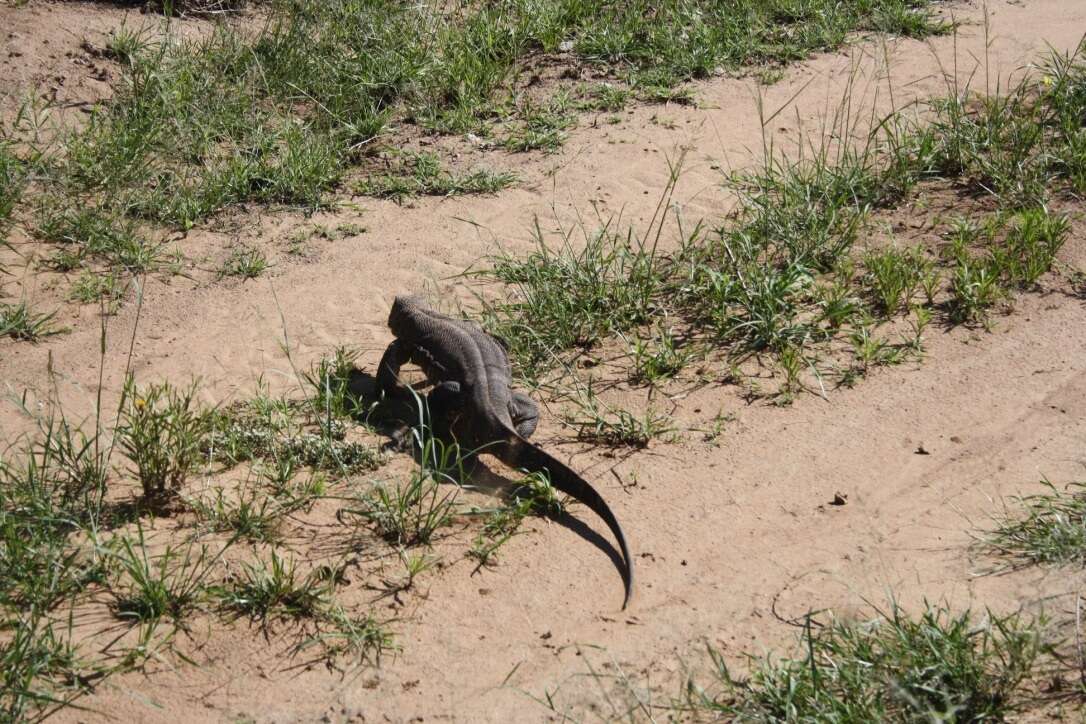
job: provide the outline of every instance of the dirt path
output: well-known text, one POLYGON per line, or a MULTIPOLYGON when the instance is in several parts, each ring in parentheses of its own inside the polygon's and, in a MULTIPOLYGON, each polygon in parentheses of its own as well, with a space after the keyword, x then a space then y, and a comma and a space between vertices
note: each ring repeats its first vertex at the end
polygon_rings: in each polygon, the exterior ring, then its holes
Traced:
MULTIPOLYGON (((118 677, 82 703, 121 721, 162 721, 247 718, 263 721, 452 719, 464 721, 537 720, 549 714, 519 690, 539 695, 560 685, 558 702, 581 712, 586 699, 601 700, 584 662, 616 661, 639 683, 647 666, 652 682, 672 686, 668 677, 708 639, 733 655, 790 642, 794 630, 773 617, 792 618, 813 609, 855 610, 892 592, 908 606, 926 598, 1005 611, 1044 593, 1061 594, 1073 584, 1034 573, 978 578, 965 549, 972 526, 998 507, 997 497, 1026 489, 1044 473, 1059 482, 1080 475, 1086 433, 1086 308, 1079 299, 1029 296, 1013 316, 996 320, 993 334, 932 333, 928 362, 884 372, 824 401, 805 395, 791 408, 746 407, 729 389, 707 388, 680 402, 685 415, 725 409, 738 417, 713 447, 693 434, 618 463, 588 450, 575 463, 600 485, 626 529, 639 565, 639 595, 629 613, 620 616, 621 584, 607 556, 565 527, 533 519, 530 533, 507 544, 499 567, 472 577, 465 562, 428 579, 400 616, 401 655, 346 681, 320 668, 298 671, 280 656, 284 646, 240 625, 228 632, 195 631, 188 650, 207 666, 118 677), (610 469, 637 486, 624 495, 610 469), (835 492, 847 493, 847 506, 828 506, 835 492)), ((732 202, 719 187, 720 171, 755 163, 762 145, 753 81, 720 79, 697 88, 703 107, 640 107, 615 126, 577 130, 561 153, 520 164, 521 184, 497 197, 416 201, 409 209, 378 201, 315 220, 362 223, 368 231, 322 246, 318 261, 280 266, 265 280, 198 287, 150 282, 136 337, 134 367, 141 379, 202 377, 206 396, 217 401, 250 390, 259 374, 281 387, 294 377, 280 349, 285 330, 301 365, 342 342, 362 345, 362 366, 371 369, 389 336, 383 324, 393 295, 413 288, 455 289, 457 275, 500 242, 508 249, 525 250, 533 216, 572 223, 576 214, 623 212, 628 221, 647 220, 668 177, 666 160, 686 147, 689 162, 676 194, 688 219, 720 216, 732 202)), ((770 112, 796 100, 769 125, 776 144, 794 144, 801 128, 816 129, 853 81, 856 100, 890 107, 883 71, 888 52, 895 104, 940 93, 945 87, 941 69, 954 69, 954 39, 858 44, 846 54, 817 57, 762 93, 770 112)), ((1060 0, 991 4, 990 78, 1004 77, 1045 49, 1073 49, 1086 25, 1086 6, 1060 0)), ((0 372, 11 389, 44 388, 48 354, 60 376, 61 396, 74 411, 92 409, 99 331, 89 316, 70 333, 36 346, 0 341, 0 372)), ((955 13, 966 22, 957 39, 959 77, 965 79, 985 56, 981 8, 956 4, 955 13)), ((116 395, 136 311, 130 303, 111 325, 106 389, 116 395)), ((293 215, 269 215, 243 240, 280 245, 306 221, 293 215)), ((235 239, 236 234, 196 231, 183 243, 208 250, 235 239)), ((25 424, 7 411, 0 418, 0 438, 7 439, 25 424)), ((1077 239, 1068 252, 1083 262, 1084 239, 1077 239)), ((59 719, 85 720, 93 716, 69 710, 59 719)), ((559 431, 554 419, 544 421, 544 438, 559 431)), ((983 65, 973 84, 983 91, 983 65)))

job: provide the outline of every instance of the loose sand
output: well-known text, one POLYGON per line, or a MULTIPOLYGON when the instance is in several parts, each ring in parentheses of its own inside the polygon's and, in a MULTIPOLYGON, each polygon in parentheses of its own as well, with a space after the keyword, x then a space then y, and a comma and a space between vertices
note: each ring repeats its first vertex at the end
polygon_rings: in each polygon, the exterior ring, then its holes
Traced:
MULTIPOLYGON (((991 332, 931 331, 924 362, 879 371, 849 390, 802 396, 789 408, 745 404, 732 387, 706 386, 676 402, 675 419, 695 427, 722 410, 736 417, 713 444, 692 432, 621 460, 562 440, 571 436, 553 416, 544 418, 539 437, 599 486, 624 526, 638 565, 639 588, 631 610, 620 612, 621 581, 608 555, 570 527, 537 519, 502 550, 500 565, 475 574, 466 560, 425 575, 401 605, 382 600, 376 610, 395 618, 401 652, 348 678, 287 656, 292 630, 197 622, 177 646, 201 665, 180 662, 112 678, 81 703, 102 714, 65 710, 59 720, 174 721, 542 720, 553 714, 527 696, 556 690, 558 706, 580 718, 610 713, 589 667, 619 666, 638 688, 660 687, 653 696, 672 694, 683 665, 699 666, 706 639, 733 657, 792 645, 796 629, 783 621, 820 608, 860 616, 892 595, 911 608, 926 599, 1005 612, 1035 605, 1062 612, 1082 579, 1032 570, 1001 576, 977 576, 987 563, 969 554, 970 537, 1007 495, 1033 490, 1042 474, 1059 483, 1082 477, 1086 440, 1086 303, 1069 295, 1025 295, 1012 315, 996 317, 991 332), (828 505, 838 491, 848 496, 845 506, 828 505)), ((338 343, 361 346, 360 366, 371 371, 390 336, 384 323, 393 295, 410 290, 439 291, 470 299, 457 275, 496 247, 526 252, 534 216, 547 227, 619 212, 632 224, 649 220, 668 175, 667 161, 686 149, 687 164, 675 197, 687 219, 721 218, 735 202, 720 185, 721 171, 757 164, 763 147, 755 97, 778 114, 767 130, 780 148, 819 128, 852 82, 857 105, 897 105, 944 92, 947 72, 984 90, 985 56, 992 87, 1051 47, 1072 50, 1086 27, 1086 3, 1054 0, 996 1, 988 6, 993 37, 986 57, 981 6, 957 3, 948 7, 965 23, 955 39, 866 41, 787 69, 784 80, 765 88, 748 79, 719 78, 696 85, 700 106, 638 107, 613 126, 585 119, 557 155, 521 157, 491 152, 492 163, 516 170, 522 181, 498 196, 415 200, 408 205, 358 198, 358 207, 307 219, 292 213, 263 213, 192 232, 178 242, 187 253, 215 260, 237 239, 277 252, 294 231, 315 223, 360 223, 367 231, 316 245, 316 257, 303 264, 282 259, 269 276, 245 283, 148 282, 132 362, 140 380, 201 378, 208 402, 245 396, 261 374, 276 389, 288 389, 294 376, 281 348, 286 334, 295 360, 303 366, 338 343)), ((13 29, 2 62, 5 90, 33 82, 57 85, 56 99, 91 100, 107 95, 109 74, 82 48, 130 15, 109 5, 35 3, 0 10, 0 26, 13 29)), ((50 355, 67 409, 89 413, 98 379, 98 324, 92 310, 64 309, 71 332, 34 345, 0 339, 0 376, 12 390, 45 390, 50 355)), ((136 321, 136 304, 127 304, 110 324, 105 390, 114 400, 122 384, 125 352, 136 321)), ((27 424, 8 403, 0 407, 0 439, 13 439, 27 424)), ((1064 260, 1086 264, 1086 229, 1078 222, 1064 260)), ((29 277, 21 279, 31 299, 56 300, 58 292, 29 277)), ((347 594, 360 602, 374 595, 359 583, 347 594)), ((467 533, 448 550, 464 550, 467 533)))

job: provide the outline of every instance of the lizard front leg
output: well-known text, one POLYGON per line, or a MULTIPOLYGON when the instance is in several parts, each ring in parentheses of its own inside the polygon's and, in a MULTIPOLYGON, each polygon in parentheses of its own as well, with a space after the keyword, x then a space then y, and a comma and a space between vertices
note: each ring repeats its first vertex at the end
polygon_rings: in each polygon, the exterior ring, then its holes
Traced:
POLYGON ((405 404, 409 389, 398 380, 401 367, 409 361, 414 348, 396 338, 387 347, 379 363, 376 378, 377 388, 385 398, 385 405, 396 411, 389 416, 398 423, 388 432, 390 439, 385 448, 400 450, 410 449, 411 427, 403 417, 410 414, 410 407, 405 404))
POLYGON ((405 386, 400 383, 399 374, 401 367, 409 361, 414 351, 413 345, 407 344, 398 339, 394 339, 387 347, 379 363, 376 380, 378 389, 386 395, 391 396, 405 392, 405 386))

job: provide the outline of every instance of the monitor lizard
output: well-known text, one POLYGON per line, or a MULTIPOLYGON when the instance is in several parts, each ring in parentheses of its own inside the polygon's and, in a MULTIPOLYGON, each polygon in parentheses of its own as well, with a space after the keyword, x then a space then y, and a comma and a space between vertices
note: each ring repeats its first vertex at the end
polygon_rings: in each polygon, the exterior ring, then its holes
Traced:
POLYGON ((418 365, 434 387, 426 398, 431 416, 466 449, 490 453, 512 468, 545 472, 556 489, 583 503, 604 520, 616 538, 625 564, 623 610, 629 604, 633 588, 633 565, 624 535, 610 508, 596 490, 577 473, 526 439, 534 432, 538 421, 538 406, 527 395, 512 389, 512 373, 505 346, 499 339, 485 332, 478 324, 435 312, 420 296, 396 296, 387 322, 395 338, 383 354, 377 374, 377 388, 387 395, 401 395, 406 391, 399 379, 400 368, 409 361, 418 365))

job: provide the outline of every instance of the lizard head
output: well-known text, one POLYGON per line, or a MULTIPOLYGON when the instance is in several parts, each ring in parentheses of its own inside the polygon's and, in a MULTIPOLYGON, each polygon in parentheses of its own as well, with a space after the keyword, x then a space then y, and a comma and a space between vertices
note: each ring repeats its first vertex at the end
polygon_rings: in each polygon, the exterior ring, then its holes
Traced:
POLYGON ((394 335, 400 336, 404 324, 413 314, 415 310, 423 309, 427 309, 429 306, 421 295, 397 295, 395 298, 389 314, 388 325, 394 335))

